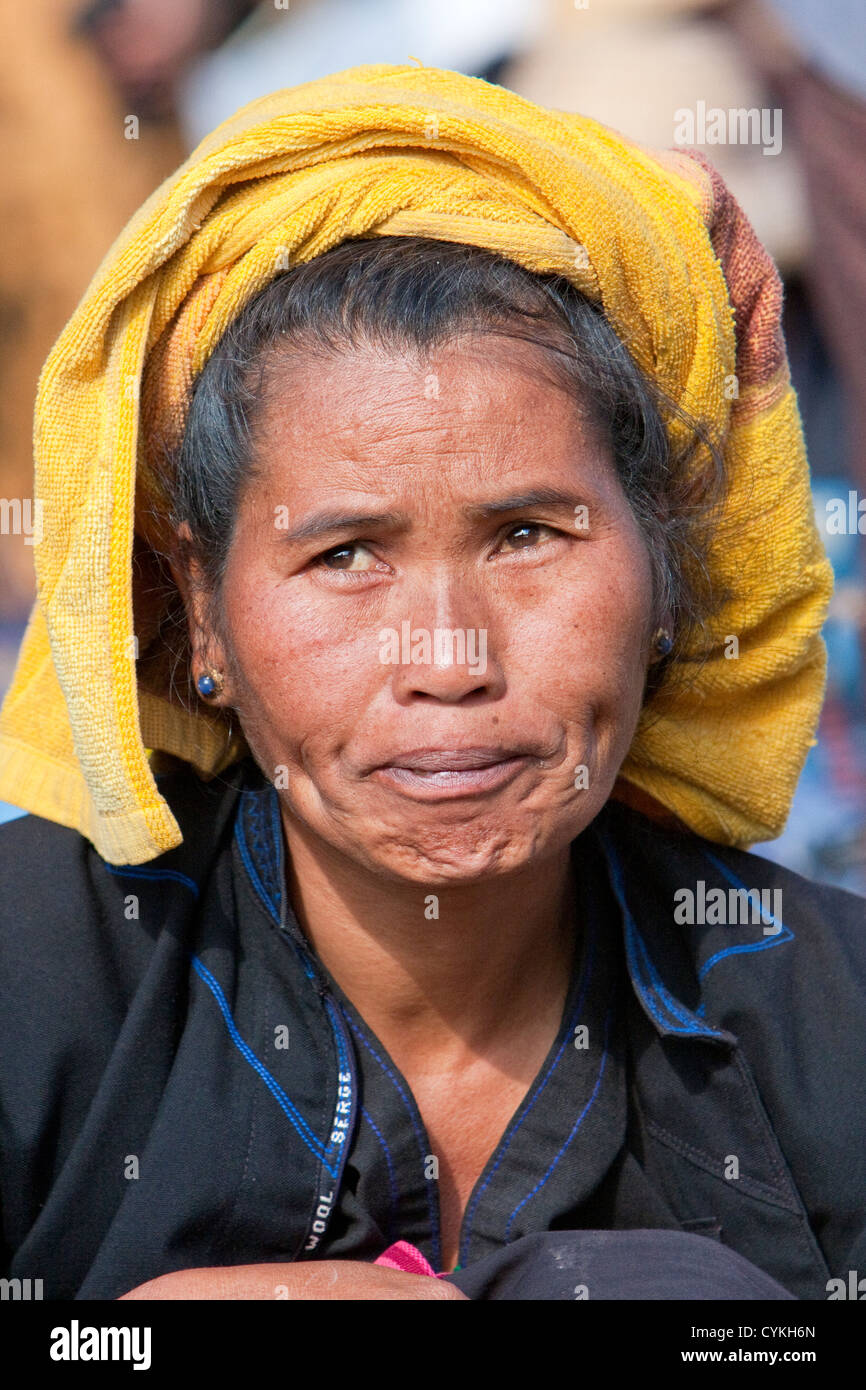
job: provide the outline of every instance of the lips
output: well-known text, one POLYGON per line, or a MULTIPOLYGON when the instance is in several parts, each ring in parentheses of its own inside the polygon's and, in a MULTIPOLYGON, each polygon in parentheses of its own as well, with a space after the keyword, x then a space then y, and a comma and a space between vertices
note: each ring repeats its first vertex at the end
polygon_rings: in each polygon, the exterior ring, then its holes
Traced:
POLYGON ((500 791, 523 772, 529 764, 527 756, 503 748, 465 749, 429 749, 399 754, 402 763, 383 764, 371 772, 372 781, 414 801, 425 802, 484 797, 500 791))
POLYGON ((484 746, 458 749, 418 749, 396 754, 383 766, 401 768, 420 774, 470 770, 484 768, 526 755, 525 748, 513 748, 484 746))

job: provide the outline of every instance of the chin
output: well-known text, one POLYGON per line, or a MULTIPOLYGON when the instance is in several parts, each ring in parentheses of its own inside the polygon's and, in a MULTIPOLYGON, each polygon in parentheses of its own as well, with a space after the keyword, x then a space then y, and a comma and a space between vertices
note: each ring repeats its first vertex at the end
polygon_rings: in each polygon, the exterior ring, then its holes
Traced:
POLYGON ((508 818, 492 816, 488 813, 458 826, 438 827, 403 824, 398 830, 390 828, 372 843, 368 841, 349 852, 353 858, 360 858, 375 872, 422 885, 439 884, 443 886, 474 883, 519 872, 538 860, 542 860, 560 851, 587 825, 593 814, 586 814, 576 826, 574 816, 564 820, 545 820, 539 816, 508 818))

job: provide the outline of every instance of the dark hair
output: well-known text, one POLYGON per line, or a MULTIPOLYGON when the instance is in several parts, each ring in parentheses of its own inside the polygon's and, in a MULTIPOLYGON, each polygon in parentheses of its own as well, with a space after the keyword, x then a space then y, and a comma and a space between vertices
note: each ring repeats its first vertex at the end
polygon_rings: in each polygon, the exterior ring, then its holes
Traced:
POLYGON ((242 491, 255 475, 251 444, 256 414, 266 394, 268 366, 278 360, 280 348, 301 346, 308 353, 337 353, 368 344, 422 352, 462 334, 503 334, 540 347, 556 377, 607 430, 622 488, 645 538, 651 562, 656 613, 669 609, 674 617, 674 646, 669 658, 651 667, 648 691, 660 682, 666 663, 680 654, 684 639, 714 611, 725 596, 711 589, 707 567, 707 548, 725 483, 721 451, 706 425, 688 415, 639 369, 601 310, 562 275, 534 273, 489 250, 421 237, 377 237, 346 241, 310 261, 279 274, 244 307, 223 335, 195 383, 183 439, 167 473, 173 479, 172 526, 185 521, 218 619, 222 584, 242 491), (673 450, 664 421, 676 417, 687 424, 688 444, 673 450))

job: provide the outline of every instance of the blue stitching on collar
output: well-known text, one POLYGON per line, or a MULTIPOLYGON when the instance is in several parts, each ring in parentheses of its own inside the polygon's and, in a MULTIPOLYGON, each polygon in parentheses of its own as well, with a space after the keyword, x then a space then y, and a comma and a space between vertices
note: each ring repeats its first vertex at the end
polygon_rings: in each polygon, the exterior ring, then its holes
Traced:
POLYGON ((532 1096, 525 1102, 518 1117, 506 1131, 501 1141, 495 1163, 482 1184, 471 1199, 464 1215, 462 1224, 465 1228, 457 1263, 464 1263, 471 1239, 475 1211, 482 1196, 505 1157, 508 1147, 544 1089, 558 1064, 569 1042, 575 1021, 580 1015, 591 978, 599 929, 597 916, 593 914, 592 933, 578 999, 570 1016, 562 1044, 543 1078, 537 1086, 532 1096))
MULTIPOLYGON (((249 789, 242 794, 235 832, 242 860, 258 894, 283 937, 293 949, 307 978, 319 989, 319 978, 313 963, 292 932, 283 930, 282 913, 283 845, 277 793, 272 784, 263 789, 249 789), (251 837, 247 843, 247 827, 251 837)), ((339 1144, 332 1138, 322 1149, 321 1162, 337 1186, 341 1181, 355 1129, 357 1078, 345 1036, 329 995, 321 991, 337 1054, 338 1071, 348 1071, 352 1078, 349 1122, 343 1143, 339 1144)), ((333 1135, 335 1115, 329 1123, 328 1136, 333 1135)))
MULTIPOLYGON (((279 887, 275 897, 269 893, 258 871, 246 839, 245 812, 254 838, 252 847, 259 852, 258 861, 274 883, 278 883, 282 842, 278 803, 274 787, 267 788, 273 795, 270 805, 272 839, 269 843, 264 831, 264 809, 261 791, 247 790, 242 792, 235 825, 235 834, 242 859, 255 889, 267 910, 280 927, 281 921, 279 887)), ((340 1146, 341 1152, 335 1168, 327 1158, 337 1146, 333 1141, 325 1149, 277 1081, 259 1060, 239 1034, 220 985, 198 956, 190 953, 192 966, 210 989, 217 1001, 232 1040, 245 1059, 262 1078, 306 1145, 337 1184, 351 1143, 340 1146)), ((200 894, 199 886, 188 876, 177 870, 165 868, 104 865, 108 871, 118 876, 178 882, 190 889, 197 900, 200 894)), ((331 1000, 325 999, 336 1044, 339 1070, 352 1070, 354 1103, 354 1070, 350 1065, 342 1031, 337 1025, 331 1000)), ((311 967, 302 961, 308 977, 315 978, 311 967)), ((351 1140, 351 1128, 346 1139, 351 1140)))
MULTIPOLYGON (((260 794, 253 791, 246 791, 241 794, 240 805, 235 826, 235 836, 242 859, 252 883, 265 907, 278 926, 280 925, 280 913, 258 872, 259 857, 254 858, 247 841, 247 828, 248 810, 254 818, 256 808, 254 803, 259 800, 260 794)), ((255 849, 261 848, 254 838, 252 844, 255 849)), ((254 833, 254 827, 251 822, 250 828, 254 833)))
MULTIPOLYGON (((334 1003, 329 994, 324 993, 322 997, 327 1013, 338 1056, 338 1084, 337 1095, 339 1100, 339 1088, 344 1076, 348 1074, 350 1085, 348 1126, 342 1131, 344 1142, 339 1145, 333 1138, 324 1150, 326 1158, 336 1150, 338 1155, 335 1170, 332 1175, 338 1191, 355 1135, 357 1112, 358 1081, 354 1059, 349 1057, 351 1042, 345 1034, 334 1003)), ((329 1135, 335 1133, 336 1110, 329 1127, 329 1135)), ((328 1218, 329 1223, 334 1211, 333 1205, 328 1218)))
POLYGON ((505 1240, 508 1242, 511 1229, 517 1214, 537 1193, 547 1181, 575 1136, 598 1096, 607 1061, 610 1026, 613 1010, 612 1002, 608 1008, 605 1021, 604 1045, 600 1067, 593 1091, 583 1110, 575 1122, 569 1135, 543 1175, 535 1186, 512 1211, 505 1229, 505 1240))
POLYGON ((702 1036, 727 1041, 723 1033, 700 1021, 699 1017, 680 1002, 676 1003, 663 985, 626 901, 620 861, 608 836, 599 829, 599 837, 607 853, 612 884, 623 914, 627 957, 632 980, 651 1015, 662 1030, 679 1035, 702 1036), (665 1019, 660 1012, 659 1004, 663 1005, 671 1016, 679 1019, 683 1026, 678 1026, 665 1019), (639 955, 643 958, 650 980, 648 984, 642 977, 639 955))
POLYGON ((189 888, 197 899, 199 895, 199 887, 192 879, 178 870, 153 868, 110 865, 106 863, 105 868, 111 873, 120 876, 157 880, 172 880, 180 883, 189 888))
POLYGON ((632 920, 631 926, 635 936, 637 948, 645 968, 650 984, 661 1004, 674 1019, 688 1029, 692 1028, 693 1013, 683 1005, 679 1004, 665 987, 646 945, 632 920))
MULTIPOLYGON (((391 1081, 401 1098, 409 1116, 422 1159, 427 1156, 424 1151, 424 1136, 419 1130, 409 1099, 391 1069, 384 1061, 366 1037, 362 1028, 348 1014, 342 1003, 338 1001, 340 1011, 350 1027, 378 1063, 384 1073, 391 1081)), ((431 1235, 435 1265, 441 1265, 441 1236, 439 1228, 438 1209, 433 1200, 432 1189, 428 1183, 427 1198, 430 1217, 431 1235)))
MULTIPOLYGON (((769 921, 781 927, 781 932, 757 942, 739 944, 722 949, 709 958, 699 969, 698 978, 703 979, 710 969, 721 960, 730 955, 767 949, 791 940, 795 939, 795 933, 771 913, 768 913, 769 921)), ((704 850, 705 855, 734 886, 748 893, 746 886, 725 864, 709 851, 704 850)), ((761 920, 765 921, 763 906, 761 903, 761 920)))
POLYGON ((251 846, 256 860, 261 880, 271 901, 273 914, 280 920, 280 899, 281 895, 278 872, 277 842, 274 837, 274 807, 275 789, 270 786, 247 795, 246 810, 252 834, 251 846))
MULTIPOLYGON (((270 783, 266 788, 248 789, 242 794, 235 830, 239 851, 252 883, 283 938, 293 949, 308 980, 313 983, 323 1000, 336 1049, 338 1072, 348 1072, 351 1076, 349 1126, 340 1132, 345 1136, 342 1145, 332 1138, 322 1149, 321 1162, 338 1188, 353 1139, 357 1115, 356 1105, 357 1079, 354 1060, 350 1055, 350 1044, 344 1033, 330 996, 321 986, 322 982, 308 952, 297 939, 295 933, 283 929, 283 883, 284 877, 282 829, 276 789, 270 783)), ((329 1123, 328 1136, 334 1135, 336 1112, 329 1123)))
POLYGON ((279 1084, 239 1034, 224 993, 219 983, 197 955, 191 953, 191 962, 196 972, 208 987, 216 1000, 232 1040, 240 1053, 265 1083, 307 1147, 326 1169, 331 1177, 336 1181, 336 1171, 326 1160, 319 1143, 310 1127, 279 1084))
POLYGON ((386 1224, 386 1239, 389 1245, 394 1243, 395 1231, 395 1217, 399 1202, 399 1192, 393 1160, 388 1144, 366 1108, 362 1104, 361 1109, 362 1115, 378 1139, 381 1146, 384 1151, 389 1177, 390 1201, 386 1224))

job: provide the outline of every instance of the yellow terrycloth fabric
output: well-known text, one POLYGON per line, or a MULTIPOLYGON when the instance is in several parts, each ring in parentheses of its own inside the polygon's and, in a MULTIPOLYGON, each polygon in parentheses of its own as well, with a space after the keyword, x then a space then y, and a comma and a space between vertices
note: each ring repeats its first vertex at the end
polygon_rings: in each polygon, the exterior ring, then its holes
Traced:
POLYGON ((148 200, 112 247, 48 359, 39 383, 35 423, 35 498, 42 503, 43 539, 35 547, 37 598, 0 716, 0 798, 82 832, 109 863, 141 864, 181 842, 180 830, 153 777, 150 752, 163 749, 212 775, 248 750, 237 730, 229 739, 221 711, 187 712, 166 689, 139 689, 133 636, 142 656, 155 639, 158 621, 136 589, 133 559, 165 537, 158 445, 178 437, 191 385, 223 331, 251 295, 282 270, 354 236, 419 234, 484 246, 538 272, 559 271, 602 306, 636 361, 684 406, 722 432, 730 486, 711 558, 711 573, 732 586, 732 599, 711 626, 713 649, 700 669, 676 662, 642 717, 622 775, 709 839, 742 847, 780 834, 820 710, 827 657, 819 634, 833 582, 814 521, 803 441, 780 330, 781 290, 775 269, 719 177, 698 154, 649 151, 589 118, 540 108, 506 90, 447 70, 375 64, 258 99, 219 127, 148 200))

